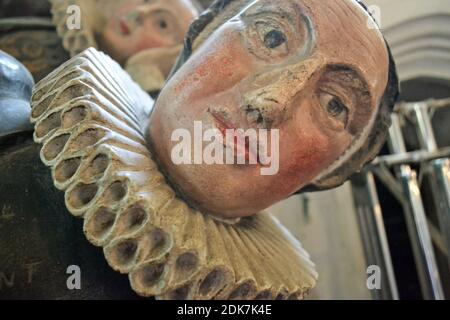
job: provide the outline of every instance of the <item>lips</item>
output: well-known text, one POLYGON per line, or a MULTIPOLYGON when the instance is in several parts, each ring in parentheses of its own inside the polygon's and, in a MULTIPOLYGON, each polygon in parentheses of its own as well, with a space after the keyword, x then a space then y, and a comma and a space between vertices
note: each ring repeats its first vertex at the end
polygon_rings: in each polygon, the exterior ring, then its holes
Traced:
POLYGON ((240 155, 244 155, 246 163, 256 163, 260 164, 257 150, 251 150, 249 140, 240 131, 243 130, 245 133, 245 129, 241 128, 238 132, 238 127, 237 129, 230 121, 226 120, 221 112, 216 112, 212 110, 208 110, 212 117, 215 123, 216 127, 221 133, 224 139, 224 147, 228 147, 232 148, 235 152, 235 159, 240 155), (234 139, 226 139, 227 134, 227 130, 233 130, 234 134, 234 139), (231 145, 229 145, 231 141, 231 145))
POLYGON ((128 35, 132 32, 131 31, 128 25, 124 19, 121 19, 119 23, 120 30, 123 35, 128 35))

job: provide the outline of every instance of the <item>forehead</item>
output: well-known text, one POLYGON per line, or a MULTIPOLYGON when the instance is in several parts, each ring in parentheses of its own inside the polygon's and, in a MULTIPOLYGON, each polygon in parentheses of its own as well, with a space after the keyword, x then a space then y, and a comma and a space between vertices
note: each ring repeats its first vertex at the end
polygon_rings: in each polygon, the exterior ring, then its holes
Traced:
POLYGON ((386 88, 389 66, 389 59, 387 49, 383 38, 372 19, 356 1, 352 0, 254 0, 241 12, 247 14, 261 11, 286 13, 286 17, 293 22, 300 20, 303 14, 311 21, 313 27, 315 46, 314 53, 322 55, 327 64, 346 65, 358 72, 364 79, 373 93, 373 97, 381 98, 386 88))

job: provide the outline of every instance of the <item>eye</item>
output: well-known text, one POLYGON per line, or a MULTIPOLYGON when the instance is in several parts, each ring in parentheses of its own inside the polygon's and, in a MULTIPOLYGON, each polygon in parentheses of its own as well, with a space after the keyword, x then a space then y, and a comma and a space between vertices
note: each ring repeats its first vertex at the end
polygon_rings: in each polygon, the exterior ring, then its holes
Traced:
POLYGON ((289 49, 288 44, 290 39, 288 35, 285 31, 286 27, 274 21, 264 21, 260 20, 249 24, 252 25, 248 28, 247 39, 246 39, 250 45, 251 52, 260 58, 267 61, 272 62, 285 57, 289 54, 289 49))
POLYGON ((284 43, 286 42, 286 37, 281 31, 277 30, 274 29, 266 33, 264 37, 264 43, 266 47, 270 49, 274 49, 280 46, 284 43))
POLYGON ((345 129, 346 125, 347 126, 349 114, 349 110, 342 102, 339 98, 333 95, 326 93, 322 93, 319 98, 321 106, 323 107, 329 116, 338 121, 341 122, 345 129))
POLYGON ((167 29, 168 25, 168 24, 165 20, 161 19, 159 22, 159 27, 162 29, 167 29))
POLYGON ((153 13, 151 17, 153 21, 153 25, 159 30, 159 32, 165 33, 163 34, 169 33, 174 31, 174 18, 170 13, 163 11, 158 11, 154 13, 153 13))

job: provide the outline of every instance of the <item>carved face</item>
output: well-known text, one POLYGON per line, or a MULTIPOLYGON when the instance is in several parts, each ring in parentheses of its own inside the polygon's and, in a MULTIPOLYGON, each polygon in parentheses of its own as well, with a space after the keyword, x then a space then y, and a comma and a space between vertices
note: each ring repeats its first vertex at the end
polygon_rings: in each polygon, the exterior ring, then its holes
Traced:
POLYGON ((116 60, 122 63, 135 54, 146 49, 165 47, 171 47, 182 43, 185 34, 188 29, 189 25, 198 14, 197 10, 190 0, 123 0, 112 13, 110 18, 99 37, 100 47, 113 57, 116 60))
POLYGON ((197 47, 190 58, 167 84, 161 93, 150 121, 148 132, 149 139, 161 165, 184 195, 198 207, 207 212, 227 217, 239 217, 251 215, 291 195, 345 159, 346 152, 363 141, 371 127, 381 99, 387 86, 389 61, 388 53, 383 38, 365 11, 355 1, 291 0, 255 0, 232 19, 225 22, 197 47), (261 176, 260 165, 175 165, 171 158, 171 150, 177 142, 171 142, 172 131, 182 128, 193 131, 195 121, 202 121, 204 128, 279 129, 279 170, 276 175, 261 176))

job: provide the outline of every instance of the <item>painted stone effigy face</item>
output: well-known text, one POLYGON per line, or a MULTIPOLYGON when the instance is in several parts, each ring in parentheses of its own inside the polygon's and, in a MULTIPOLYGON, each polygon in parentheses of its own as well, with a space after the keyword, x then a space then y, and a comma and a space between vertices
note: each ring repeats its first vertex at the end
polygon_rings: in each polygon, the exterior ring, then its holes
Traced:
MULTIPOLYGON (((291 195, 342 163, 352 148, 356 148, 367 139, 388 83, 389 67, 389 55, 381 34, 365 11, 356 1, 290 0, 240 1, 245 4, 235 16, 227 17, 210 35, 195 43, 193 54, 166 85, 161 93, 149 122, 148 137, 162 167, 184 196, 204 211, 230 218, 251 215, 291 195), (277 174, 265 176, 260 174, 260 165, 191 165, 187 164, 175 165, 171 158, 171 152, 177 142, 171 141, 173 131, 182 128, 193 133, 195 121, 202 121, 203 129, 216 128, 222 132, 226 129, 279 129, 279 169, 277 174)), ((270 140, 265 148, 271 150, 270 140)))
POLYGON ((106 53, 121 64, 133 78, 145 91, 157 91, 162 87, 182 46, 184 36, 190 24, 199 15, 199 8, 190 0, 52 0, 53 22, 57 25, 58 33, 63 39, 63 45, 73 56, 90 47, 96 48, 106 53), (71 11, 74 6, 79 8, 81 28, 68 28, 67 21, 73 23, 76 19, 77 10, 71 11))

